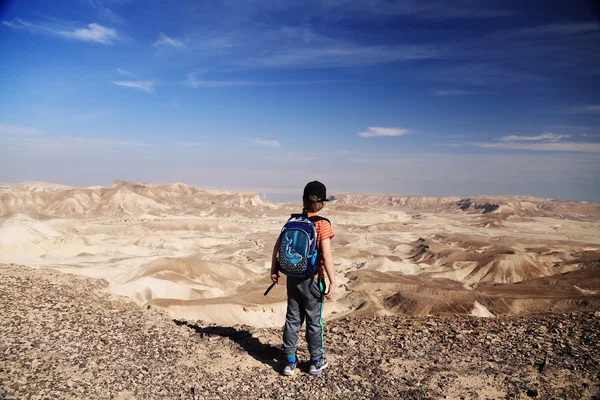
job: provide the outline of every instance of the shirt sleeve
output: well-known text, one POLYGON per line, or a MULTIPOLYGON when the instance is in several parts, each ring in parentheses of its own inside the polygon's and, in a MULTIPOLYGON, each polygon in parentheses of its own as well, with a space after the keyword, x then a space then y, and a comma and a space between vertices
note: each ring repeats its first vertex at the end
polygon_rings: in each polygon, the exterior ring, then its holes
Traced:
POLYGON ((320 220, 322 221, 318 221, 316 225, 319 244, 322 240, 326 239, 330 239, 334 237, 335 235, 331 226, 329 222, 324 220, 320 220))

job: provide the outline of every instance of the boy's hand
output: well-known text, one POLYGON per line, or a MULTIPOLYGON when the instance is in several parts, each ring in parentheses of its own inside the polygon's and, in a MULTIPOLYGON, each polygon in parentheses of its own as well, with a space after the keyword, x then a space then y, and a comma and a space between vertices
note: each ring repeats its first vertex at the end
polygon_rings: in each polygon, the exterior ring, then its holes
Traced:
POLYGON ((331 300, 331 299, 335 293, 336 287, 336 285, 334 284, 330 284, 328 293, 324 295, 327 300, 331 300))
POLYGON ((277 274, 271 274, 271 278, 272 282, 276 284, 276 286, 278 285, 278 281, 279 277, 277 274))

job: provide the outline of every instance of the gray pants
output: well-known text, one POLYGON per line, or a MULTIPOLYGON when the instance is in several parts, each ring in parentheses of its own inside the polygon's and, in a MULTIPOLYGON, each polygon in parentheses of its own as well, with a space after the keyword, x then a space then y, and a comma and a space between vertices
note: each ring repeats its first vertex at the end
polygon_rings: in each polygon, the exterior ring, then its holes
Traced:
POLYGON ((322 309, 324 297, 321 291, 321 284, 317 278, 300 278, 288 276, 287 279, 287 297, 288 295, 286 320, 283 335, 283 350, 285 355, 291 355, 296 353, 299 331, 306 318, 306 339, 312 361, 319 358, 324 354, 323 345, 322 309))

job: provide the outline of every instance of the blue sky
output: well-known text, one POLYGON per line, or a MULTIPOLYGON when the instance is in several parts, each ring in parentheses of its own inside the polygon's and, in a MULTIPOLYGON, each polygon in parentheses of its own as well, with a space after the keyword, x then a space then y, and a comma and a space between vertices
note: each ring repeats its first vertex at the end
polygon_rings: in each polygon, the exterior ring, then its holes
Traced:
POLYGON ((585 1, 464 1, 440 2, 367 0, 205 1, 103 0, 43 1, 21 0, 4 2, 0 8, 0 181, 38 180, 81 185, 106 184, 115 179, 160 182, 181 181, 201 187, 256 191, 271 198, 296 196, 308 180, 320 179, 333 191, 361 191, 423 195, 519 194, 566 199, 600 200, 600 15, 585 1))

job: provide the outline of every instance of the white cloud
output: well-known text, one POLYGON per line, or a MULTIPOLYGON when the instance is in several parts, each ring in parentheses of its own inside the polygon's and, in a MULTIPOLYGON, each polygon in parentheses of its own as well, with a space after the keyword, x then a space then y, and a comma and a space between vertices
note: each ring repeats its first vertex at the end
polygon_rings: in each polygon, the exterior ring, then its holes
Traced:
POLYGON ((120 86, 134 88, 146 91, 147 92, 154 92, 154 81, 151 81, 148 80, 144 81, 114 81, 113 83, 120 86))
POLYGON ((0 124, 0 134, 7 135, 38 135, 42 133, 38 129, 29 127, 25 127, 16 125, 0 124))
POLYGON ((553 142, 561 140, 561 139, 570 137, 570 135, 559 134, 549 133, 545 133, 537 136, 519 136, 515 135, 505 136, 498 140, 505 142, 520 141, 549 141, 553 142))
POLYGON ((257 138, 251 141, 251 142, 257 145, 269 147, 280 147, 280 142, 275 140, 266 140, 257 138))
POLYGON ((187 48, 187 46, 182 42, 178 40, 170 38, 170 37, 165 34, 161 32, 159 38, 154 44, 154 46, 166 45, 181 49, 187 48))
POLYGON ((46 24, 26 21, 17 18, 12 21, 3 21, 4 25, 14 29, 21 29, 26 30, 32 33, 43 34, 62 37, 77 40, 107 44, 112 44, 119 39, 118 32, 114 29, 105 27, 96 23, 90 23, 87 28, 75 29, 69 26, 54 24, 46 24))
POLYGON ((95 42, 106 44, 112 44, 114 41, 119 39, 119 38, 115 29, 104 27, 100 25, 95 23, 88 24, 88 28, 77 29, 73 31, 61 31, 57 34, 79 40, 95 42))
POLYGON ((518 150, 545 151, 561 151, 572 152, 595 153, 600 153, 600 143, 576 142, 555 142, 533 143, 523 143, 515 142, 497 143, 492 142, 488 143, 470 143, 473 145, 483 148, 497 149, 518 150))
POLYGON ((389 137, 400 136, 404 135, 408 133, 408 129, 397 128, 375 127, 368 127, 368 131, 359 132, 358 135, 365 138, 374 137, 389 137))

